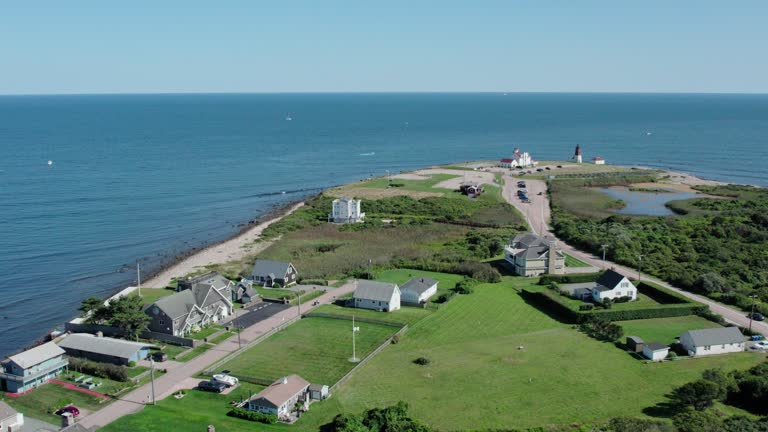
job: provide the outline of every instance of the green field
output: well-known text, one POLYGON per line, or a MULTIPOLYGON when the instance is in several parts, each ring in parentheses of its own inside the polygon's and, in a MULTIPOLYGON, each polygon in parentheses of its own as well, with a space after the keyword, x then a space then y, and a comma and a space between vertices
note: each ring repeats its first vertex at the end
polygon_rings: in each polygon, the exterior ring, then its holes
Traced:
MULTIPOLYGON (((352 356, 351 321, 347 320, 326 318, 305 318, 277 333, 220 367, 223 370, 230 370, 234 375, 270 380, 275 380, 287 374, 297 374, 311 382, 332 385, 355 365, 347 360, 352 356)), ((360 330, 356 336, 357 356, 363 358, 397 331, 397 327, 365 323, 356 323, 360 330)))
POLYGON ((675 338, 688 330, 711 328, 721 327, 718 324, 695 315, 689 315, 691 316, 637 320, 617 322, 624 328, 625 337, 632 335, 641 337, 646 342, 657 342, 668 344, 675 342, 675 338))
POLYGON ((438 188, 434 188, 434 185, 443 181, 458 177, 458 175, 444 174, 431 174, 429 179, 421 180, 408 180, 395 178, 390 180, 386 177, 377 178, 363 183, 359 186, 380 189, 393 188, 409 190, 419 192, 426 192, 447 193, 450 189, 438 188))
POLYGON ((564 254, 565 256, 565 265, 568 267, 590 267, 592 266, 568 254, 564 254))
POLYGON ((91 411, 98 410, 110 401, 106 400, 69 389, 59 385, 49 383, 19 397, 0 397, 0 399, 7 403, 26 416, 39 419, 50 423, 56 425, 60 424, 61 420, 59 416, 52 414, 54 410, 71 403, 80 409, 82 415, 84 410, 91 411))
POLYGON ((522 300, 507 283, 479 286, 472 295, 458 297, 436 312, 415 324, 399 343, 383 351, 336 391, 334 405, 328 404, 311 414, 327 421, 333 417, 332 409, 356 413, 372 406, 381 406, 403 400, 410 404, 412 416, 443 430, 525 427, 603 420, 614 416, 642 415, 642 409, 666 400, 664 395, 675 387, 699 377, 702 370, 713 367, 746 368, 758 363, 765 356, 747 353, 660 364, 643 364, 610 344, 600 342, 550 318, 522 300), (427 366, 414 365, 412 360, 424 356, 433 362, 427 366), (398 371, 395 379, 369 379, 388 375, 394 370, 398 371))
POLYGON ((352 317, 362 318, 386 322, 397 326, 410 325, 433 313, 430 310, 416 307, 403 307, 399 310, 392 312, 380 312, 372 310, 352 308, 335 305, 321 305, 310 313, 321 314, 327 314, 351 318, 352 317))
POLYGON ((175 291, 171 289, 161 288, 141 288, 141 296, 143 300, 144 304, 151 304, 161 298, 171 295, 175 293, 175 291))

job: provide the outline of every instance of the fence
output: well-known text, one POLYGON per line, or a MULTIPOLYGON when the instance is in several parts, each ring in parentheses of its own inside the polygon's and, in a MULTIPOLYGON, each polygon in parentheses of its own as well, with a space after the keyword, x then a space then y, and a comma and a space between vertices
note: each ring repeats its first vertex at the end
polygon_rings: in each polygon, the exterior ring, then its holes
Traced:
POLYGON ((345 381, 361 367, 386 347, 392 343, 393 339, 398 338, 407 331, 409 325, 404 325, 402 328, 364 358, 334 384, 330 388, 331 392, 332 391, 345 381))
MULTIPOLYGON (((381 325, 393 327, 402 328, 406 324, 389 321, 379 320, 370 318, 360 317, 355 317, 355 321, 381 325)), ((353 317, 345 315, 333 314, 317 312, 310 312, 304 315, 304 317, 310 318, 314 317, 335 319, 351 321, 353 317)))

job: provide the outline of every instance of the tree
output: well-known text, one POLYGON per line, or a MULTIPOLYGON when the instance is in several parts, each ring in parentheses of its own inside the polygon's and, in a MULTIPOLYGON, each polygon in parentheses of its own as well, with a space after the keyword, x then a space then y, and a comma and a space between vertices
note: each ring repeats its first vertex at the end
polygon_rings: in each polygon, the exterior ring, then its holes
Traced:
POLYGON ((139 334, 147 328, 150 318, 143 310, 143 302, 140 296, 122 296, 118 298, 111 300, 107 306, 101 309, 99 315, 101 320, 108 325, 119 328, 132 338, 137 339, 139 334))
POLYGON ((77 309, 83 312, 83 317, 93 317, 96 313, 97 310, 103 307, 103 300, 96 297, 88 297, 82 301, 81 306, 77 309))
POLYGON ((683 406, 690 406, 696 410, 701 411, 711 406, 715 400, 719 399, 721 392, 720 386, 716 383, 705 379, 702 379, 686 384, 674 390, 672 394, 672 400, 683 406))
POLYGON ((722 371, 722 369, 708 369, 703 372, 703 379, 713 382, 718 385, 718 395, 716 399, 720 401, 725 401, 730 393, 738 391, 738 385, 733 375, 722 371))
POLYGON ((726 418, 723 423, 723 432, 768 432, 768 420, 764 419, 760 420, 754 420, 745 416, 731 416, 733 417, 726 418))
POLYGON ((699 277, 694 283, 694 288, 706 294, 724 292, 728 291, 727 281, 717 273, 709 272, 701 275, 699 277))
POLYGON ((722 432, 723 428, 722 422, 718 416, 711 411, 703 411, 687 410, 673 417, 673 423, 679 432, 722 432))

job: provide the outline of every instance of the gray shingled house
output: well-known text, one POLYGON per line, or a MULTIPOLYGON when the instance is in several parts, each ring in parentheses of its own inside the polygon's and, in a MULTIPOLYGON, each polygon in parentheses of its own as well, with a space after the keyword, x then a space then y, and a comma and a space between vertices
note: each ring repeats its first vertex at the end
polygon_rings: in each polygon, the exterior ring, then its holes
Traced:
POLYGON ((533 233, 527 233, 515 236, 510 243, 504 250, 505 254, 505 259, 515 273, 522 276, 537 276, 543 274, 563 274, 565 271, 565 255, 558 247, 555 239, 547 236, 543 238, 533 233))
POLYGON ((411 279, 399 287, 401 295, 401 302, 404 303, 420 305, 424 303, 437 292, 438 281, 425 276, 418 276, 411 279))
POLYGON ((254 283, 266 287, 272 287, 276 285, 283 287, 289 286, 297 282, 297 269, 289 262, 284 262, 261 259, 257 259, 254 265, 251 276, 254 283))
POLYGON ((145 313, 152 318, 147 328, 151 331, 179 336, 183 336, 213 322, 217 322, 232 314, 232 282, 224 285, 220 279, 209 274, 201 280, 191 279, 195 282, 184 281, 179 283, 186 288, 172 295, 160 299, 145 308, 145 313))

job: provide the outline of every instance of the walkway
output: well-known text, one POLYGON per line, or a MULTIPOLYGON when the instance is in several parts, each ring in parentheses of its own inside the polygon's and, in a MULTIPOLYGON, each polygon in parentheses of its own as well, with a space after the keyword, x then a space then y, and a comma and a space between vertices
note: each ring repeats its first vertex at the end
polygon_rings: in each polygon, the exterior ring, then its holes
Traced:
MULTIPOLYGON (((548 235, 556 237, 550 230, 548 223, 551 216, 546 182, 539 180, 516 178, 509 175, 504 175, 503 197, 523 214, 534 232, 540 235, 548 235), (522 179, 526 181, 526 187, 533 202, 529 204, 522 203, 516 196, 516 182, 522 179), (542 195, 537 194, 542 191, 542 195)), ((743 311, 722 304, 700 295, 695 294, 673 286, 659 279, 643 274, 642 279, 658 284, 698 302, 705 304, 714 312, 724 317, 728 322, 745 327, 749 327, 749 319, 743 311)), ((638 278, 638 271, 609 261, 603 262, 600 258, 577 249, 560 240, 559 244, 563 251, 589 264, 599 268, 606 268, 611 267, 618 272, 628 277, 638 278)), ((764 322, 752 321, 752 329, 768 337, 768 323, 764 322)))
MULTIPOLYGON (((238 349, 238 339, 235 335, 186 363, 182 363, 174 368, 168 368, 168 372, 155 380, 155 389, 156 399, 160 400, 183 388, 188 388, 192 381, 188 379, 212 364, 238 349)), ((151 403, 151 384, 147 384, 129 393, 118 400, 95 412, 81 419, 79 423, 86 427, 95 428, 102 427, 121 417, 135 413, 141 410, 146 404, 151 403)), ((254 325, 243 330, 240 336, 240 343, 244 346, 255 339, 299 314, 298 306, 292 306, 254 325)), ((335 298, 354 291, 354 283, 348 283, 338 288, 330 288, 327 293, 301 306, 301 312, 306 313, 317 307, 310 305, 317 300, 321 305, 332 303, 335 298)))

